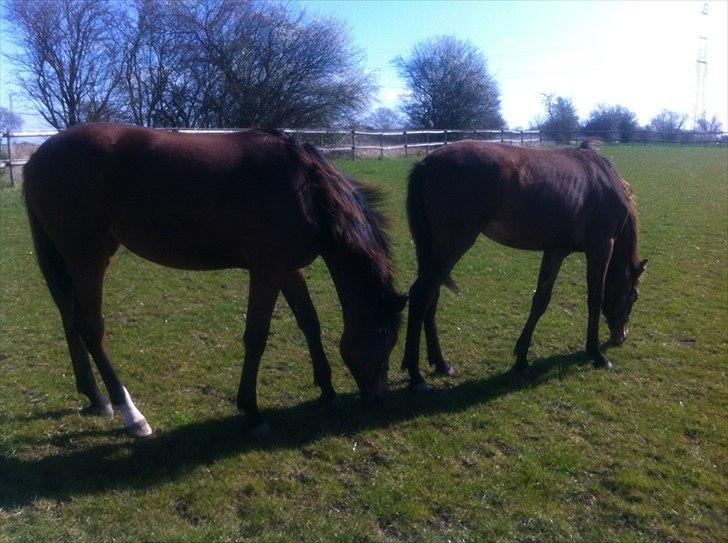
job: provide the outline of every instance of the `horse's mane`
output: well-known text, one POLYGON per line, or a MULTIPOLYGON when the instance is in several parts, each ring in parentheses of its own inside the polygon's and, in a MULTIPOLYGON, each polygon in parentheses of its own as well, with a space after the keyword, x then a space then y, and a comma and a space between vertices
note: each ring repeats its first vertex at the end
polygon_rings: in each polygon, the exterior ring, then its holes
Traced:
POLYGON ((355 257, 360 258, 363 266, 367 267, 371 277, 389 293, 396 294, 393 285, 393 267, 390 254, 390 243, 386 230, 388 222, 381 210, 385 195, 379 188, 360 182, 337 170, 323 154, 315 147, 281 131, 265 129, 264 132, 281 138, 303 163, 314 190, 312 201, 317 221, 327 235, 329 243, 343 247, 355 257))
MULTIPOLYGON (((615 242, 615 255, 619 257, 626 257, 626 261, 633 266, 639 262, 638 248, 639 242, 639 221, 636 209, 636 197, 629 183, 618 172, 611 159, 598 153, 595 146, 598 140, 594 139, 587 139, 578 148, 591 151, 590 157, 614 186, 618 188, 623 196, 627 210, 627 214, 624 225, 615 242)), ((612 259, 613 263, 617 259, 612 259)))

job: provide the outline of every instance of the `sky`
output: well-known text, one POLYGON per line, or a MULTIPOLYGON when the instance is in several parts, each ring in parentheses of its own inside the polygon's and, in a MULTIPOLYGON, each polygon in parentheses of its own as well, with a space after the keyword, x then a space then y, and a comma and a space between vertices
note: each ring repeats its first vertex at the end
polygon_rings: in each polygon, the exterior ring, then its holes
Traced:
POLYGON ((695 101, 696 69, 700 34, 708 37, 705 103, 708 116, 716 114, 728 130, 728 0, 708 2, 708 16, 699 15, 704 2, 652 1, 580 1, 555 2, 543 1, 489 2, 457 0, 442 1, 308 0, 300 3, 312 12, 332 15, 347 21, 355 43, 365 52, 367 68, 378 74, 381 87, 378 97, 380 105, 394 107, 405 89, 390 61, 398 55, 407 56, 417 42, 437 35, 448 34, 469 40, 481 50, 501 90, 502 112, 508 126, 526 128, 542 111, 542 93, 549 93, 572 98, 580 116, 584 118, 600 103, 625 105, 637 114, 641 125, 666 108, 692 115, 695 101))
MULTIPOLYGON (((724 130, 728 130, 728 0, 708 1, 708 16, 701 15, 703 1, 547 1, 387 0, 299 0, 298 4, 313 14, 331 15, 346 22, 355 45, 364 52, 366 69, 374 73, 381 87, 372 106, 396 107, 406 90, 391 62, 398 55, 407 56, 415 44, 430 37, 446 34, 469 40, 482 51, 501 92, 502 114, 509 127, 527 128, 542 111, 542 94, 548 93, 571 98, 579 115, 584 119, 597 104, 624 105, 636 113, 642 125, 663 109, 671 109, 692 116, 696 95, 696 66, 700 35, 708 37, 705 107, 708 118, 717 113, 724 130)), ((0 61, 1 82, 0 105, 7 107, 10 93, 15 93, 16 108, 27 114, 32 108, 17 105, 19 92, 5 59, 0 61)), ((27 115, 25 128, 40 128, 45 125, 38 116, 27 115)), ((4 25, 0 30, 0 43, 4 53, 9 49, 4 25)))

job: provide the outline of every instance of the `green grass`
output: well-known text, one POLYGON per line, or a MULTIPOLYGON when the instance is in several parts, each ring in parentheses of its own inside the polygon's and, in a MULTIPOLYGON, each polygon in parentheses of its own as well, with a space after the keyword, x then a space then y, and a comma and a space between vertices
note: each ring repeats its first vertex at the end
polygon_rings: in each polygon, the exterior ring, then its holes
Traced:
MULTIPOLYGON (((642 225, 642 255, 651 259, 626 345, 608 351, 616 370, 595 370, 582 354, 586 317, 583 255, 572 255, 564 265, 549 309, 536 332, 531 357, 539 378, 528 384, 508 376, 513 345, 526 318, 541 255, 513 250, 482 239, 462 260, 453 274, 463 293, 443 295, 440 316, 443 350, 458 372, 454 379, 429 379, 437 391, 428 397, 410 397, 398 368, 403 340, 392 353, 389 401, 376 413, 360 405, 336 349, 342 324, 333 287, 320 260, 308 270, 311 291, 323 324, 324 342, 334 368, 334 384, 343 395, 342 416, 329 417, 317 406, 305 342, 284 302, 278 303, 259 379, 259 402, 274 433, 257 440, 245 434, 233 403, 241 365, 246 272, 189 273, 160 268, 121 250, 107 277, 105 311, 111 354, 123 379, 157 433, 150 439, 136 442, 119 432, 120 420, 82 418, 76 411, 85 401, 76 394, 60 321, 35 264, 18 189, 0 191, 0 540, 300 540, 594 540, 728 540, 728 392, 726 346, 728 295, 728 149, 621 146, 603 148, 636 190, 642 225)), ((388 188, 398 287, 405 291, 415 275, 414 253, 404 219, 404 187, 410 160, 338 162, 344 171, 388 188)))

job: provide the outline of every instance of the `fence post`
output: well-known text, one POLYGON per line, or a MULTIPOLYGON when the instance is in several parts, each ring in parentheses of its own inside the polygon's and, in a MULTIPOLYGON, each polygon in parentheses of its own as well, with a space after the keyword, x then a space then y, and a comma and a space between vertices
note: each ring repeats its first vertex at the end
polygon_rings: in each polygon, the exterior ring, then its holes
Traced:
POLYGON ((383 157, 383 151, 384 151, 383 147, 384 137, 384 132, 380 133, 380 161, 383 157))
POLYGON ((407 131, 405 130, 403 131, 404 141, 404 147, 405 157, 409 156, 408 155, 408 148, 407 135, 407 131))
POLYGON ((351 142, 352 156, 352 160, 355 160, 356 156, 355 151, 355 131, 353 128, 351 131, 351 142))
POLYGON ((426 151, 426 155, 430 154, 429 153, 429 149, 430 135, 429 130, 426 134, 426 145, 425 147, 426 151))
POLYGON ((505 130, 501 129, 500 134, 500 142, 503 143, 504 141, 504 131, 505 130))
POLYGON ((447 145, 448 143, 448 130, 444 130, 444 144, 447 145))
POLYGON ((539 139, 539 147, 542 147, 542 131, 540 130, 538 131, 539 139))
POLYGON ((522 129, 520 132, 520 145, 523 146, 524 144, 524 133, 522 129))
POLYGON ((10 130, 6 130, 5 134, 7 145, 8 163, 10 182, 10 186, 13 187, 15 186, 13 169, 12 162, 12 151, 11 138, 11 134, 10 130))

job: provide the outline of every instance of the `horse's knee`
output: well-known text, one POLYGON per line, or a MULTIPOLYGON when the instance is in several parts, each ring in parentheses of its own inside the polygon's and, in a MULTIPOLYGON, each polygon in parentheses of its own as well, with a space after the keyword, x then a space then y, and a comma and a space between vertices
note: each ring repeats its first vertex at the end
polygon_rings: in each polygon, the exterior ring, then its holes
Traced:
POLYGON ((321 336, 321 330, 320 323, 318 318, 307 316, 297 316, 296 319, 298 326, 306 337, 311 338, 315 338, 321 336))
POLYGON ((267 340, 267 334, 259 331, 249 331, 247 329, 243 337, 243 342, 245 349, 246 357, 259 357, 264 350, 267 340))

